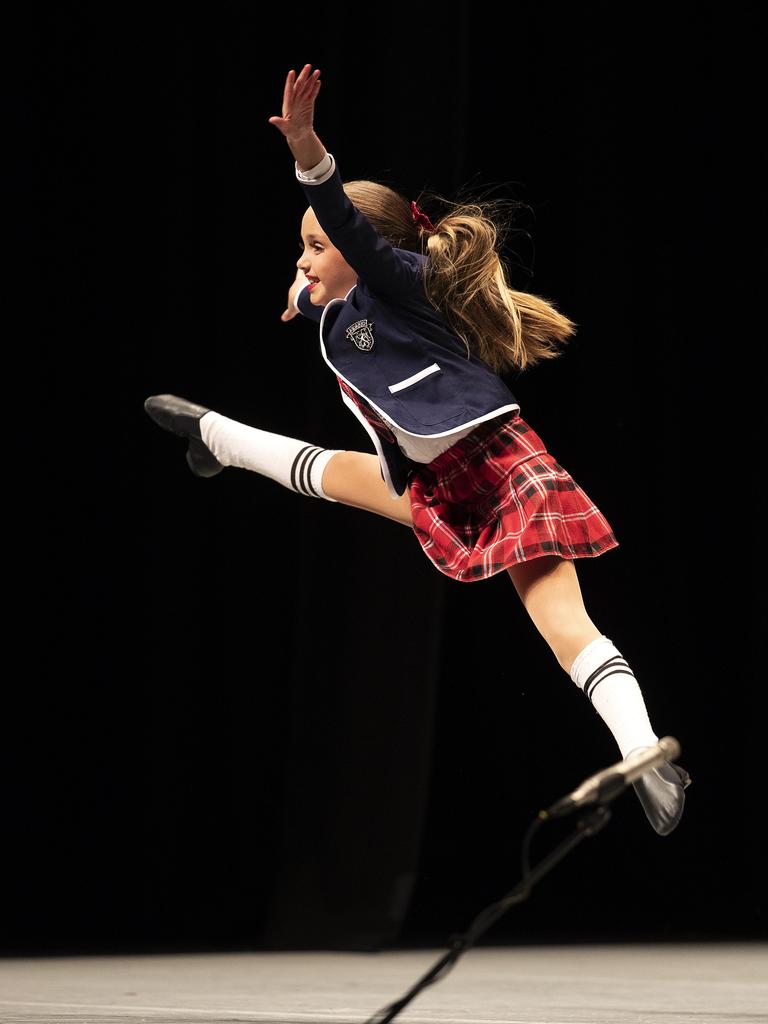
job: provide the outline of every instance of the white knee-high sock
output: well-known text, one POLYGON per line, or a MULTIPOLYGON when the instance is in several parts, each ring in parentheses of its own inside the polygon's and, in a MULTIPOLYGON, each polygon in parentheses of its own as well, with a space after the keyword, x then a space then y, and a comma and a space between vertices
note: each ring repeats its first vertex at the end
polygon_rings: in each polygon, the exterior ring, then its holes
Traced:
POLYGON ((570 670, 570 677, 583 691, 611 731, 620 749, 622 758, 635 749, 653 745, 659 738, 652 729, 642 694, 634 674, 623 656, 608 638, 603 635, 587 644, 577 656, 570 670))
POLYGON ((338 450, 325 449, 302 440, 248 426, 210 410, 199 421, 202 440, 222 465, 246 469, 268 476, 288 488, 306 495, 337 501, 325 493, 322 487, 322 475, 330 459, 338 450))

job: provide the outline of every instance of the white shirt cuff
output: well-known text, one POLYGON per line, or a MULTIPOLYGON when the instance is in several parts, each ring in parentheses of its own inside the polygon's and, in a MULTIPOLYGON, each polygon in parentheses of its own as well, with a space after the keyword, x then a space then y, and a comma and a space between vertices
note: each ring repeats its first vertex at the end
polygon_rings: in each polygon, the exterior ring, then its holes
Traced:
POLYGON ((307 170, 301 171, 298 166, 298 161, 295 161, 295 172, 297 179, 301 182, 311 184, 319 184, 327 180, 331 177, 335 168, 335 161, 332 155, 327 150, 320 162, 307 170))

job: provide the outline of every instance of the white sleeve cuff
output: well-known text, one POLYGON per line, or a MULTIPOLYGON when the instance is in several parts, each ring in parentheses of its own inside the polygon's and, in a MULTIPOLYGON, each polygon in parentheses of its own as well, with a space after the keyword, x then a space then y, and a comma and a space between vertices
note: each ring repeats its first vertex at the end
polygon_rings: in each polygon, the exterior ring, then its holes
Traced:
POLYGON ((329 179, 333 174, 335 167, 335 161, 331 153, 326 151, 321 161, 314 166, 302 172, 298 166, 298 161, 295 161, 295 173, 298 180, 303 183, 310 184, 319 184, 329 179))

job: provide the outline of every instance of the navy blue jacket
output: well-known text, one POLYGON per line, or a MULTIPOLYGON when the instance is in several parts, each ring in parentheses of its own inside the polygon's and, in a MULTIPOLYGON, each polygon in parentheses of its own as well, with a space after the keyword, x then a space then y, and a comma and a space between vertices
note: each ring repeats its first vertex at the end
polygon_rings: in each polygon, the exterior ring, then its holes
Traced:
MULTIPOLYGON (((319 321, 321 353, 327 365, 383 417, 403 431, 419 436, 442 437, 519 408, 519 403, 499 375, 472 353, 429 302, 422 283, 422 268, 428 256, 392 246, 346 196, 335 160, 330 153, 334 173, 320 183, 300 183, 319 224, 359 278, 344 298, 333 298, 324 306, 313 305, 306 286, 295 295, 295 306, 305 316, 319 321)), ((342 392, 344 399, 371 436, 380 459, 382 475, 394 499, 405 491, 408 473, 414 465, 396 444, 385 446, 354 403, 342 392)))

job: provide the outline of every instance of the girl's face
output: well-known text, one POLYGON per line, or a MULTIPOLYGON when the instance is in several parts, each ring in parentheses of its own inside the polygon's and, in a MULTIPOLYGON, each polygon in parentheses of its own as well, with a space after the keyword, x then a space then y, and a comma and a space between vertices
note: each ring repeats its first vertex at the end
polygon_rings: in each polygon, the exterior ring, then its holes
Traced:
POLYGON ((340 251, 331 244, 310 207, 305 212, 301 225, 301 241, 302 253, 297 262, 297 267, 311 280, 317 279, 318 283, 310 286, 309 293, 313 304, 325 305, 333 298, 344 298, 353 286, 357 284, 357 274, 344 259, 340 251))

